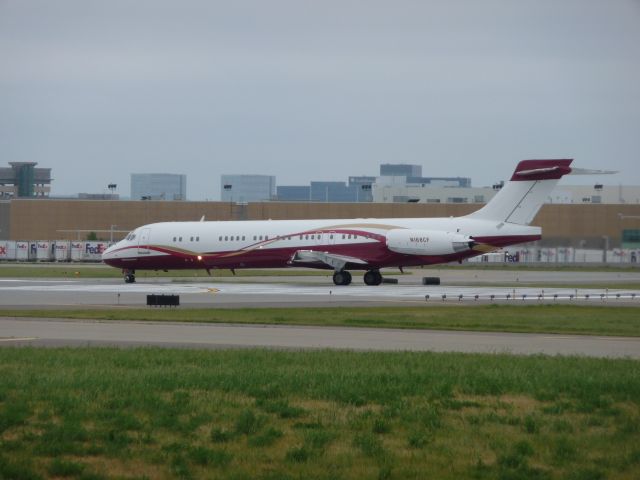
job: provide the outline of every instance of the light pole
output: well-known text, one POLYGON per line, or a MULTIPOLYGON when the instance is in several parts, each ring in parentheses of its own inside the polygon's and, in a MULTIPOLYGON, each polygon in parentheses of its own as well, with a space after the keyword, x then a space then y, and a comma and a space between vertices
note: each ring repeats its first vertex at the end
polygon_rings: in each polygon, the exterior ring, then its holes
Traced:
POLYGON ((606 265, 607 259, 607 254, 609 247, 610 236, 604 235, 602 237, 604 241, 603 258, 603 263, 605 263, 606 265))

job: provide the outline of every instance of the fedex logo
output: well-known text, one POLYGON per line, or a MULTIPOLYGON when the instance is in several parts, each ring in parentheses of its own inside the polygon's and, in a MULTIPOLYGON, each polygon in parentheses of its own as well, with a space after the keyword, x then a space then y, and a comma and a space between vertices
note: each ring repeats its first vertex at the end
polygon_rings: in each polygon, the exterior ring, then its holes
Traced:
POLYGON ((24 243, 18 243, 17 245, 16 243, 16 248, 20 249, 25 250, 29 248, 28 244, 24 243))
POLYGON ((90 243, 86 243, 85 246, 85 253, 90 254, 101 254, 103 253, 105 249, 105 245, 101 243, 94 246, 93 247, 90 243))

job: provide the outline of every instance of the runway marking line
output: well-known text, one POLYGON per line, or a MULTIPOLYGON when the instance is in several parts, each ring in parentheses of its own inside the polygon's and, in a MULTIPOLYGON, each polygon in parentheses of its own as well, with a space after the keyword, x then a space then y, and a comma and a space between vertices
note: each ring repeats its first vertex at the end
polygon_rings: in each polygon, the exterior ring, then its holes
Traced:
POLYGON ((4 342, 21 341, 30 341, 37 340, 37 337, 13 337, 9 338, 0 338, 0 342, 4 342))

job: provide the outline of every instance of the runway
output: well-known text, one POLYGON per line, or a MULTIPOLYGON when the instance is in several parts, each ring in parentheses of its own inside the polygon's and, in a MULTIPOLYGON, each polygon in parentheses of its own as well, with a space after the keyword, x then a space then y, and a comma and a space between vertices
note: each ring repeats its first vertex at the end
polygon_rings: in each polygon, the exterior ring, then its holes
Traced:
MULTIPOLYGON (((539 278, 540 272, 489 272, 484 281, 477 274, 454 272, 444 286, 422 286, 418 275, 399 278, 400 283, 368 287, 358 281, 347 287, 335 287, 327 277, 268 277, 212 279, 144 279, 134 284, 124 284, 120 279, 0 279, 0 309, 49 308, 133 308, 145 306, 147 294, 180 294, 181 308, 281 307, 297 306, 301 307, 342 306, 484 304, 495 302, 516 304, 574 302, 602 305, 640 306, 640 291, 614 288, 620 274, 586 275, 576 272, 561 272, 562 278, 542 288, 519 285, 521 276, 526 282, 528 273, 539 278), (590 277, 591 282, 603 283, 604 275, 611 281, 612 289, 591 288, 585 278, 590 277), (461 279, 472 277, 476 285, 462 285, 461 279), (512 281, 510 286, 493 286, 490 282, 512 281), (584 281, 584 288, 565 288, 562 284, 581 286, 584 281)), ((485 333, 390 329, 266 326, 239 326, 214 324, 82 321, 0 318, 0 346, 25 345, 50 346, 110 345, 121 346, 151 345, 184 348, 237 348, 254 347, 299 349, 322 348, 365 350, 455 351, 464 352, 569 355, 640 358, 640 339, 627 338, 538 334, 485 333)))
POLYGON ((363 306, 386 305, 404 305, 432 303, 541 302, 566 302, 611 303, 621 305, 640 305, 640 291, 615 288, 565 288, 557 286, 539 287, 515 286, 471 286, 457 285, 427 286, 412 284, 385 284, 373 287, 355 283, 346 287, 337 287, 327 282, 324 278, 308 280, 304 277, 285 283, 276 276, 266 281, 253 282, 243 281, 174 281, 167 279, 142 281, 134 284, 125 284, 115 279, 58 280, 22 279, 0 279, 0 308, 43 308, 106 307, 118 305, 145 306, 147 294, 179 294, 182 307, 201 307, 318 306, 342 305, 363 306))
POLYGON ((116 346, 120 347, 139 346, 154 346, 207 349, 256 347, 290 349, 339 349, 389 351, 416 351, 484 353, 539 354, 619 358, 623 357, 640 358, 640 338, 537 334, 488 333, 390 329, 274 326, 241 326, 237 325, 149 322, 67 321, 63 320, 0 318, 0 346, 116 346))

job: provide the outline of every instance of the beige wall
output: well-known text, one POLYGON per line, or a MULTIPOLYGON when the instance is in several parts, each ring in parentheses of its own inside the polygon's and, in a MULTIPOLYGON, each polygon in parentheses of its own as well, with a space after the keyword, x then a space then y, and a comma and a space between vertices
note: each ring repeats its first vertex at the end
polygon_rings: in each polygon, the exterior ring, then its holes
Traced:
MULTIPOLYGON (((269 202, 241 205, 219 202, 122 201, 27 199, 11 200, 9 224, 10 240, 65 239, 85 238, 88 231, 96 231, 101 239, 109 239, 109 231, 112 225, 115 230, 128 231, 143 224, 161 221, 199 220, 204 215, 209 220, 307 219, 318 218, 433 217, 464 215, 482 206, 466 204, 318 203, 269 202)), ((612 247, 619 243, 621 230, 627 228, 640 229, 640 205, 570 205, 556 204, 543 206, 532 224, 542 226, 545 243, 556 245, 577 245, 584 240, 586 246, 601 247, 605 235, 609 237, 612 247), (639 218, 620 218, 619 213, 639 218)), ((114 234, 114 240, 123 237, 125 233, 114 234)))

